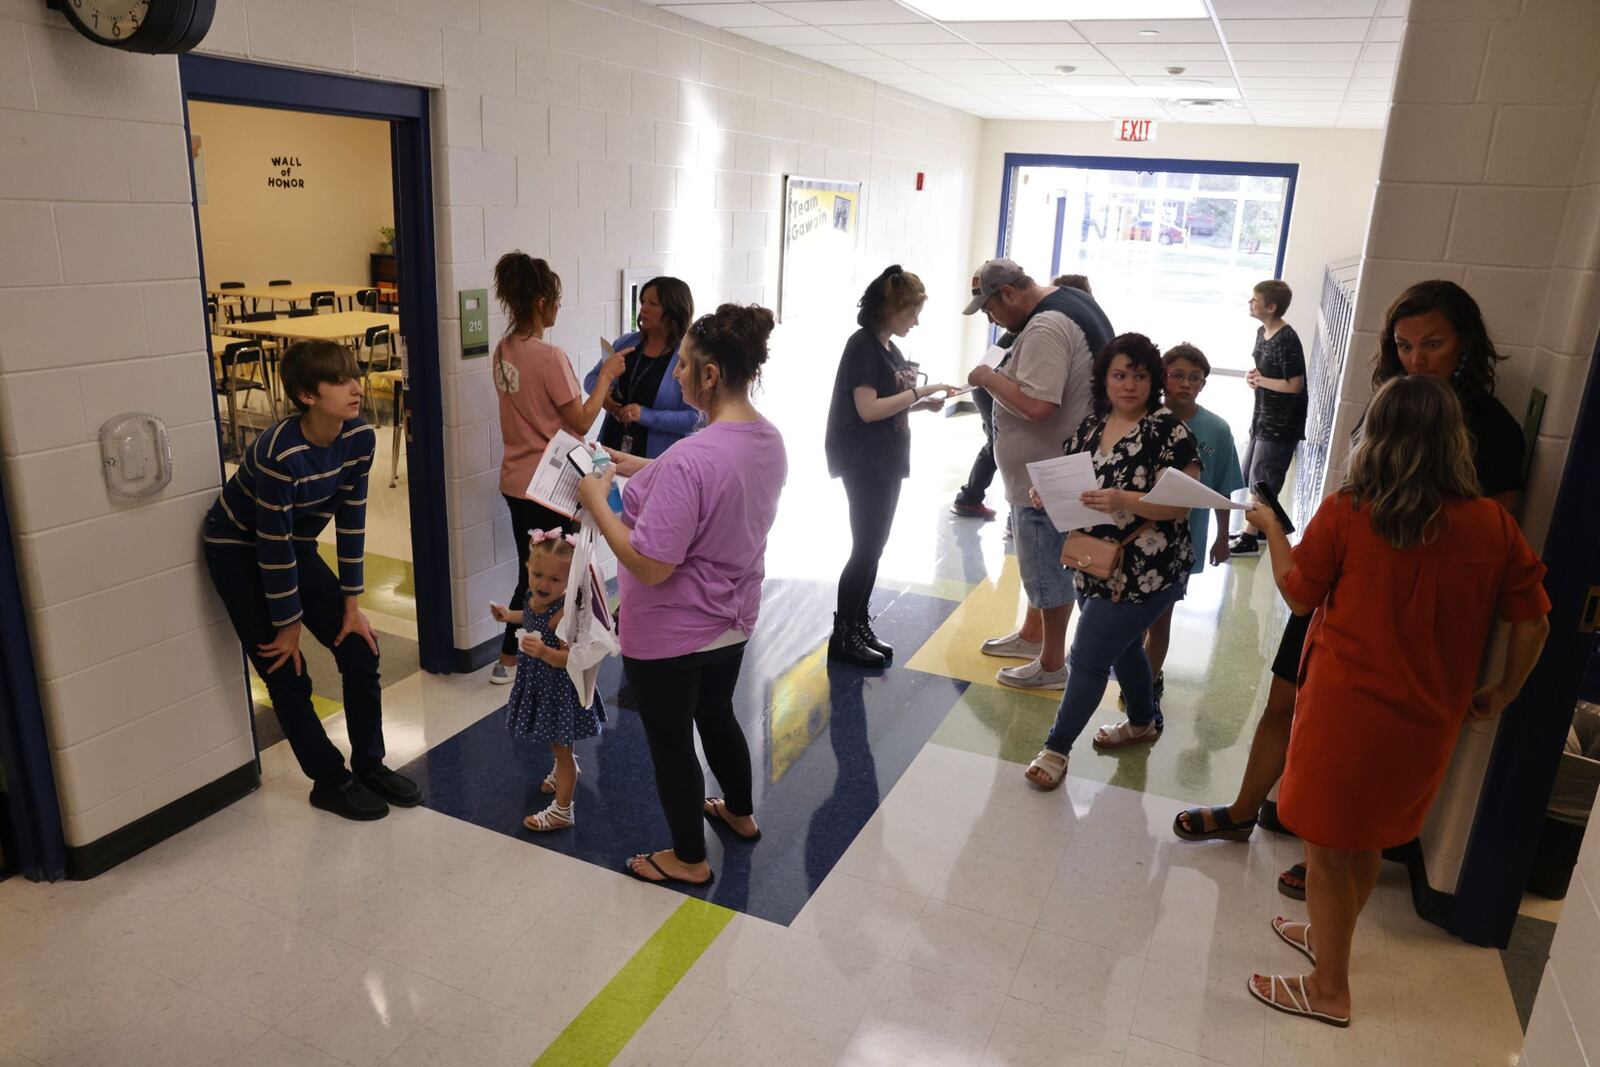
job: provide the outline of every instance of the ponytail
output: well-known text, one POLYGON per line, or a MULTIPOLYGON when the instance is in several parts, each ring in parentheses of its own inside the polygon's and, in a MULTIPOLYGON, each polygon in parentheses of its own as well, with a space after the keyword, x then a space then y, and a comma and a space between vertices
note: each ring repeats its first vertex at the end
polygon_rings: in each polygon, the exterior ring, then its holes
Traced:
POLYGON ((501 256, 494 268, 494 281, 496 296, 505 308, 510 320, 508 332, 520 335, 532 334, 536 327, 535 314, 542 302, 548 306, 560 303, 562 291, 560 278, 545 260, 532 257, 518 249, 501 256))

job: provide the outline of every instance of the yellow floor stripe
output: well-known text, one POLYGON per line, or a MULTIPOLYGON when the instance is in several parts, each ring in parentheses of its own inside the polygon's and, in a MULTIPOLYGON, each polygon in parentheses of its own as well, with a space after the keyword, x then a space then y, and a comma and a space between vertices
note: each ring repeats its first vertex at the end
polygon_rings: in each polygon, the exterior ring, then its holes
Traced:
MULTIPOLYGON (((325 720, 342 710, 342 703, 313 693, 311 697, 314 709, 320 719, 325 720)), ((265 684, 253 670, 249 672, 253 701, 263 707, 270 707, 272 702, 270 695, 265 684)))
POLYGON ((731 910, 691 897, 686 899, 639 950, 577 1016, 535 1062, 534 1066, 597 1067, 608 1064, 618 1055, 649 1016, 733 918, 731 910))
MULTIPOLYGON (((1007 555, 997 580, 978 583, 906 665, 911 669, 997 688, 995 673, 998 668, 1023 662, 1019 660, 1005 660, 983 655, 979 649, 984 640, 1009 633, 1019 626, 1024 609, 1019 573, 1014 556, 1007 555)), ((1029 698, 1060 702, 1061 690, 1005 690, 1029 698)))

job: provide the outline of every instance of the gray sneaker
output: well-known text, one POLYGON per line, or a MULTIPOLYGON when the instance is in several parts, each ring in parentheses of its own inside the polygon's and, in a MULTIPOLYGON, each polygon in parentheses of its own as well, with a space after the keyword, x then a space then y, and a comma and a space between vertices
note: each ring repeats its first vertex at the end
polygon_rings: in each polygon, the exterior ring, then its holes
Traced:
POLYGON ((996 679, 1001 685, 1022 689, 1065 689, 1068 671, 1065 665, 1055 671, 1047 671, 1042 668, 1039 661, 1036 659, 1026 664, 999 669, 996 674, 996 679))
POLYGON ((513 670, 505 665, 497 662, 492 669, 489 676, 489 681, 496 685, 507 685, 513 681, 514 675, 513 670))
POLYGON ((1020 632, 1014 632, 1008 635, 983 641, 981 652, 986 655, 1005 658, 1030 659, 1037 659, 1042 648, 1042 643, 1027 641, 1021 638, 1020 632))

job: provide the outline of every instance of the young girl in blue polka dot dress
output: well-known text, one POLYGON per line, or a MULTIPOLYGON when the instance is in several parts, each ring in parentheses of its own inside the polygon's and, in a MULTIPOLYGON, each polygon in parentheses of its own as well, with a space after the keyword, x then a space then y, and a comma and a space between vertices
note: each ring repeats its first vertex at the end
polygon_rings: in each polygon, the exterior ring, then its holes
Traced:
MULTIPOLYGON (((546 808, 523 819, 523 825, 531 831, 542 832, 571 828, 575 822, 573 798, 579 770, 572 748, 575 741, 597 736, 606 715, 598 691, 591 707, 583 707, 567 671, 568 647, 556 636, 574 553, 574 539, 558 530, 535 531, 530 535, 531 549, 528 560, 528 593, 520 621, 525 632, 521 638, 515 679, 508 698, 507 729, 516 738, 549 743, 556 763, 540 788, 554 799, 546 808)), ((498 622, 514 622, 518 617, 503 605, 493 604, 490 609, 498 622)))

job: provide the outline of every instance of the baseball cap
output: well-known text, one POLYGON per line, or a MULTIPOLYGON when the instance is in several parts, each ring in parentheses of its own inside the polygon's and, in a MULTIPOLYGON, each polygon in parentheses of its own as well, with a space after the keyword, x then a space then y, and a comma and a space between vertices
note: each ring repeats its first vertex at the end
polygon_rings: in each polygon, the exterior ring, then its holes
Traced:
POLYGON ((972 315, 979 311, 985 302, 1003 286, 1010 285, 1027 276, 1025 271, 1013 260, 1006 258, 997 258, 985 262, 972 277, 972 299, 963 311, 963 315, 972 315))

